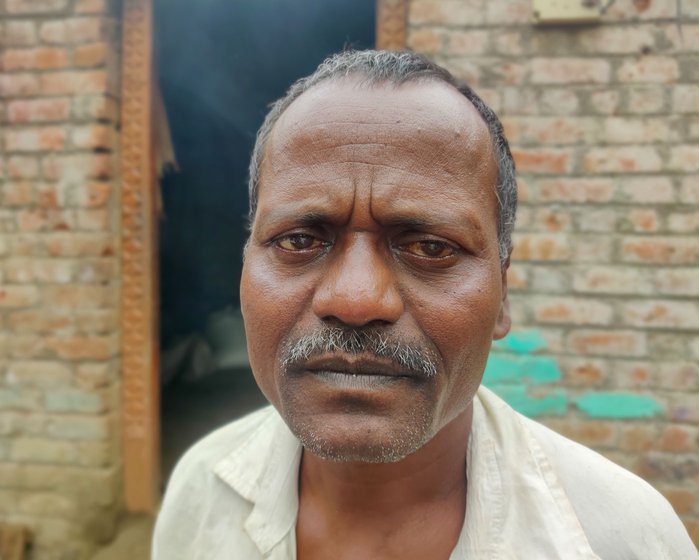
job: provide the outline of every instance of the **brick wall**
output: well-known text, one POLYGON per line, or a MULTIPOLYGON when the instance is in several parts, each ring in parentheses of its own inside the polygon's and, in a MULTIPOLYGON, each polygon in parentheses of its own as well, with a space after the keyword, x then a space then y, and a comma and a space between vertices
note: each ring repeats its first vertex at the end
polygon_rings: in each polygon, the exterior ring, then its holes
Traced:
POLYGON ((517 333, 497 347, 485 378, 518 408, 597 450, 642 476, 664 493, 684 520, 695 541, 699 543, 699 56, 699 2, 682 2, 682 33, 678 30, 675 0, 616 0, 599 24, 571 27, 534 27, 531 22, 531 0, 410 0, 409 46, 438 60, 477 88, 502 118, 518 165, 521 203, 509 285, 517 333))
POLYGON ((34 560, 86 558, 91 543, 111 536, 120 499, 119 440, 115 413, 118 405, 118 210, 114 177, 118 105, 116 99, 117 28, 107 0, 0 0, 0 308, 0 522, 27 524, 35 532, 34 560))

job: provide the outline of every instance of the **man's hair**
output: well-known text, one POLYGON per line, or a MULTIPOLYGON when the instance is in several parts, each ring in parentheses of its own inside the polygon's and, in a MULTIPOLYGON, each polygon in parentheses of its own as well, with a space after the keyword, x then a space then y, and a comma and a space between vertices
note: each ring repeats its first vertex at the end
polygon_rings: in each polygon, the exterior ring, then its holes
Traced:
POLYGON ((365 50, 343 52, 329 57, 309 76, 299 79, 290 87, 285 96, 273 103, 270 110, 258 132, 249 168, 249 218, 251 225, 255 216, 261 168, 267 144, 274 126, 284 111, 303 93, 322 82, 349 77, 360 78, 362 83, 370 85, 390 84, 399 85, 409 82, 432 80, 448 84, 458 90, 476 109, 487 126, 491 136, 498 173, 495 191, 498 203, 498 235, 500 260, 504 266, 512 246, 512 232, 514 227, 517 201, 517 189, 515 175, 515 165, 499 119, 487 105, 467 84, 454 77, 450 72, 418 54, 408 51, 401 52, 365 50))

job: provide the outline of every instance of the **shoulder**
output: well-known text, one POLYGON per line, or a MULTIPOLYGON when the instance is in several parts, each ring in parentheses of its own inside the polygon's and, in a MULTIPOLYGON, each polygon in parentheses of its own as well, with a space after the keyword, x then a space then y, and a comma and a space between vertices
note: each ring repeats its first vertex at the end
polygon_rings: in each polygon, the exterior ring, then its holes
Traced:
POLYGON ((235 454, 253 461, 257 461, 261 458, 245 450, 252 440, 259 445, 270 439, 277 412, 268 406, 241 419, 219 428, 192 446, 179 461, 170 478, 157 519, 152 542, 152 558, 159 560, 199 557, 192 550, 206 551, 213 558, 212 542, 225 538, 213 534, 221 517, 226 519, 226 537, 238 547, 251 546, 243 530, 243 525, 252 508, 252 504, 218 474, 217 467, 229 457, 235 454))
POLYGON ((602 558, 633 559, 660 558, 689 560, 699 557, 683 525, 666 499, 644 480, 588 448, 568 439, 544 426, 513 411, 518 421, 532 436, 543 452, 544 460, 551 467, 564 490, 580 522, 593 550, 602 558))

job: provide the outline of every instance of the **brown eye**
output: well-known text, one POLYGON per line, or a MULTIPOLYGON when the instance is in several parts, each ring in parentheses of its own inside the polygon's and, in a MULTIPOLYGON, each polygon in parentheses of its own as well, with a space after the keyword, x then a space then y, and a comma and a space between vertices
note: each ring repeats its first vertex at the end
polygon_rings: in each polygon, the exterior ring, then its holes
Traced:
POLYGON ((306 234, 298 233, 284 236, 276 240, 277 246, 287 251, 303 251, 315 249, 324 246, 324 242, 317 238, 306 234))
POLYGON ((445 242, 434 240, 424 240, 403 245, 401 249, 413 255, 425 258, 433 258, 437 259, 446 258, 453 255, 455 251, 453 246, 445 242))

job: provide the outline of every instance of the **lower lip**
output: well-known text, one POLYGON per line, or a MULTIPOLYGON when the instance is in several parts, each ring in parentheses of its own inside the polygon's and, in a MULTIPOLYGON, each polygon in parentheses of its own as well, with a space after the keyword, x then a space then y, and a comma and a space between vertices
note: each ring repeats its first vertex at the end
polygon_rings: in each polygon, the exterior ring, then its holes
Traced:
POLYGON ((408 379, 404 376, 381 375, 361 374, 351 374, 342 372, 330 371, 316 371, 311 372, 316 378, 328 384, 338 387, 338 388, 360 390, 374 389, 388 386, 400 381, 408 379))

